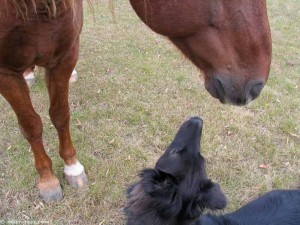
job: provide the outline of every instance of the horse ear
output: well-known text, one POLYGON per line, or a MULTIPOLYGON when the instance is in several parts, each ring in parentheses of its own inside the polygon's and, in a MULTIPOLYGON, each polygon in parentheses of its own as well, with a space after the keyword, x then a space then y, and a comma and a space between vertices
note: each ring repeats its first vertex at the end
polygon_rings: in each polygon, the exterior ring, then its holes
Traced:
POLYGON ((177 182, 175 178, 171 175, 162 171, 160 171, 152 169, 144 169, 140 175, 142 179, 141 183, 146 194, 148 194, 153 197, 158 199, 163 202, 167 203, 171 202, 177 187, 177 182))
POLYGON ((227 204, 227 200, 224 194, 221 189, 219 184, 208 181, 210 182, 206 184, 204 190, 201 190, 201 194, 200 203, 202 205, 206 208, 213 210, 223 209, 225 208, 227 204))

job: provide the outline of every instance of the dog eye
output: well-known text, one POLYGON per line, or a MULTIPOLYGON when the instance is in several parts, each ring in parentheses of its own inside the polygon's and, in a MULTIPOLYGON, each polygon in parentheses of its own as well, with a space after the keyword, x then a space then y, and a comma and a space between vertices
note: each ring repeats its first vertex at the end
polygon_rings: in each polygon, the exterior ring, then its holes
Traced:
POLYGON ((173 154, 177 154, 182 153, 183 149, 184 148, 175 148, 171 150, 170 153, 173 154))

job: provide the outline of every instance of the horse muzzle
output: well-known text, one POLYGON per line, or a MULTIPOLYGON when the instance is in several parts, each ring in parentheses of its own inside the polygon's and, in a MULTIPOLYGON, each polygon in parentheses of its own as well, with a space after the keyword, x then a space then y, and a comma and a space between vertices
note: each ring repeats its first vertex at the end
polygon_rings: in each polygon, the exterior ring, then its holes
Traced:
POLYGON ((220 100, 221 103, 235 105, 239 106, 246 105, 253 100, 257 98, 260 94, 266 82, 262 80, 251 80, 244 84, 233 79, 228 77, 215 77, 205 82, 205 87, 210 94, 214 97, 220 100))

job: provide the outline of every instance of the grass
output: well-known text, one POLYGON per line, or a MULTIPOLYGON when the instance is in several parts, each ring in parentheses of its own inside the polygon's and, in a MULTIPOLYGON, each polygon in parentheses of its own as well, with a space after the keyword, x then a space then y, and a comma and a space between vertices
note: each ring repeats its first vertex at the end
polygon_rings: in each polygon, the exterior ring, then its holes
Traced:
POLYGON ((58 154, 58 143, 55 131, 47 114, 49 103, 41 73, 38 82, 32 89, 32 100, 44 123, 44 137, 47 151, 53 160, 54 169, 64 188, 65 197, 61 203, 43 204, 38 197, 36 186, 37 173, 34 168, 33 156, 27 143, 20 133, 14 114, 6 101, 1 97, 0 102, 1 113, 0 118, 0 220, 31 221, 44 221, 50 224, 100 224, 104 225, 123 224, 122 208, 125 203, 125 188, 137 179, 136 175, 142 168, 152 166, 172 139, 180 125, 187 116, 198 115, 204 119, 203 155, 206 156, 208 173, 212 179, 220 183, 230 202, 226 212, 236 209, 250 200, 267 191, 279 188, 290 188, 300 181, 300 68, 299 64, 300 52, 299 32, 300 22, 296 19, 300 10, 298 0, 284 1, 268 1, 273 40, 273 58, 270 78, 260 98, 246 107, 239 108, 221 104, 206 92, 198 70, 189 62, 166 40, 150 31, 136 16, 127 1, 123 0, 115 4, 116 20, 115 24, 106 4, 95 9, 95 22, 90 12, 85 11, 85 22, 81 40, 81 52, 77 68, 79 75, 79 81, 71 86, 70 100, 72 111, 72 131, 74 143, 78 150, 78 157, 85 166, 91 183, 89 189, 83 192, 72 190, 63 177, 63 163, 58 154), (268 169, 259 169, 260 164, 268 164, 268 169))

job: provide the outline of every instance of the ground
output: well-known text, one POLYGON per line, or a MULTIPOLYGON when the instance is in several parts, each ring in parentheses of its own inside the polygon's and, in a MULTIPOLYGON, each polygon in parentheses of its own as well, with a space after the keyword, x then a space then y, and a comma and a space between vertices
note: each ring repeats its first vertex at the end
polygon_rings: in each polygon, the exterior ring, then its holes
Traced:
POLYGON ((55 130, 50 121, 48 114, 49 103, 41 69, 38 74, 38 83, 31 89, 32 100, 44 123, 44 138, 47 151, 53 160, 54 169, 64 188, 64 199, 61 203, 44 204, 39 200, 36 185, 38 175, 34 167, 34 160, 28 144, 21 135, 13 112, 7 102, 1 96, 0 101, 1 112, 0 117, 0 223, 17 222, 23 225, 27 221, 49 224, 100 224, 105 225, 124 224, 122 209, 125 203, 125 189, 133 182, 137 180, 137 173, 145 167, 151 167, 171 141, 180 125, 187 117, 197 115, 204 119, 203 154, 206 158, 208 174, 214 181, 219 182, 230 201, 226 212, 234 210, 254 198, 272 189, 291 188, 300 182, 300 49, 299 33, 300 21, 299 16, 300 6, 298 0, 286 0, 268 1, 269 13, 273 39, 273 58, 270 78, 260 97, 247 107, 235 107, 221 104, 206 92, 200 72, 188 61, 165 39, 149 30, 137 17, 126 0, 115 1, 115 21, 105 0, 95 7, 94 16, 86 7, 84 28, 82 33, 80 59, 77 66, 79 81, 71 86, 70 100, 72 111, 72 128, 73 140, 78 152, 78 157, 86 169, 90 182, 89 188, 84 191, 76 191, 70 188, 63 176, 63 162, 58 155, 58 143, 55 130))

